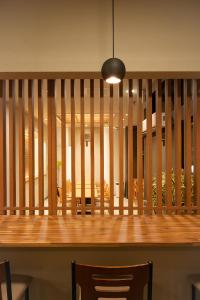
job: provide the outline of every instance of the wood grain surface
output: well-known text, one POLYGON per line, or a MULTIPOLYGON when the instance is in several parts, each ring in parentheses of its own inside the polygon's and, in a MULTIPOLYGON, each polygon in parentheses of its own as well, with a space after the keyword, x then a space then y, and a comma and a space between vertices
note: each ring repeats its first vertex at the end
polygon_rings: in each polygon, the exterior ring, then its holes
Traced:
POLYGON ((189 215, 183 216, 179 215, 139 216, 49 216, 10 216, 0 216, 0 247, 88 247, 97 246, 105 247, 150 246, 200 246, 200 238, 199 234, 200 228, 200 215, 193 216, 189 215))

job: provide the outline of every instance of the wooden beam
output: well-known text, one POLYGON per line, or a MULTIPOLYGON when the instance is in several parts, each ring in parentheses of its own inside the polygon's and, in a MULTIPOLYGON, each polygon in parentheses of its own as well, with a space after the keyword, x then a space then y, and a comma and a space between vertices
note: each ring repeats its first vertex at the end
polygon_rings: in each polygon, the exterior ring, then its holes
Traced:
POLYGON ((66 138, 66 103, 68 96, 68 91, 67 80, 65 80, 64 83, 64 95, 62 95, 60 99, 61 101, 61 153, 62 171, 61 175, 62 187, 62 194, 60 195, 61 197, 63 211, 62 209, 62 215, 66 215, 66 208, 67 200, 66 202, 67 192, 66 187, 67 173, 66 169, 67 157, 66 138))
POLYGON ((24 215, 26 211, 21 208, 25 206, 25 108, 24 110, 25 101, 27 101, 28 97, 28 86, 23 80, 22 93, 22 97, 19 97, 18 108, 18 141, 19 169, 19 211, 20 215, 24 215))
POLYGON ((54 92, 51 99, 51 106, 52 104, 51 113, 51 125, 52 143, 52 213, 53 215, 57 215, 57 132, 56 113, 56 107, 57 103, 61 103, 61 81, 60 79, 56 79, 53 83, 52 89, 55 90, 52 92, 54 92))
POLYGON ((191 138, 191 128, 192 130, 191 123, 191 97, 192 99, 191 90, 191 81, 185 80, 184 81, 184 166, 185 186, 185 204, 188 208, 188 212, 191 212, 191 187, 192 189, 191 180, 191 168, 192 159, 191 138))
POLYGON ((94 191, 95 173, 95 169, 94 171, 95 166, 95 162, 94 145, 94 81, 90 81, 90 85, 88 85, 88 90, 90 86, 90 156, 91 172, 90 177, 91 175, 91 214, 93 215, 95 212, 95 195, 94 191))
POLYGON ((194 197, 196 204, 198 208, 197 212, 199 215, 200 211, 200 158, 199 160, 200 154, 200 81, 198 80, 194 80, 193 83, 193 102, 194 108, 193 106, 194 118, 194 167, 194 191, 195 197, 194 197))
MULTIPOLYGON (((4 80, 25 79, 36 79, 34 78, 41 79, 96 79, 102 79, 101 72, 0 72, 0 80, 4 80)), ((125 78, 128 79, 150 79, 148 78, 155 79, 186 79, 190 78, 192 79, 196 79, 200 78, 200 72, 196 71, 178 71, 180 72, 174 71, 156 71, 151 71, 153 72, 147 71, 136 71, 132 72, 126 72, 126 74, 125 78)))
POLYGON ((174 121, 175 127, 174 131, 175 145, 175 201, 178 208, 180 208, 182 204, 181 182, 181 173, 182 175, 181 168, 182 155, 181 146, 182 139, 181 128, 181 120, 182 116, 181 105, 181 84, 180 80, 175 80, 174 83, 174 121))
POLYGON ((82 79, 80 83, 81 85, 80 89, 81 87, 80 106, 80 135, 81 153, 81 203, 82 207, 81 212, 83 216, 86 212, 85 190, 85 107, 84 103, 85 101, 84 82, 82 79))
POLYGON ((38 83, 36 79, 31 82, 32 86, 32 92, 31 97, 29 94, 28 101, 28 111, 29 133, 28 137, 29 153, 29 214, 32 215, 36 212, 34 212, 35 200, 35 166, 34 161, 35 163, 34 152, 34 101, 37 101, 38 97, 38 83))
POLYGON ((112 94, 109 98, 109 176, 110 194, 110 214, 113 215, 114 213, 114 142, 113 123, 113 100, 114 94, 113 85, 112 88, 112 94))
POLYGON ((75 161, 76 156, 75 149, 75 110, 74 87, 74 81, 72 81, 71 84, 71 173, 72 191, 72 213, 73 215, 76 214, 76 187, 75 189, 76 180, 75 161))
POLYGON ((6 162, 6 103, 5 86, 6 82, 1 80, 0 83, 0 163, 0 189, 1 193, 0 202, 0 214, 6 214, 6 210, 4 210, 4 207, 6 207, 7 201, 7 182, 6 177, 7 179, 6 162))
MULTIPOLYGON (((43 103, 46 103, 47 99, 47 80, 43 79, 45 80, 42 80, 41 93, 41 97, 38 98, 38 184, 39 182, 38 191, 39 205, 40 207, 44 206, 44 131, 43 124, 44 120, 43 107, 43 103)), ((44 211, 43 210, 39 210, 39 215, 43 215, 44 211)))
POLYGON ((133 157, 133 102, 132 85, 133 87, 132 81, 128 84, 127 80, 124 80, 124 98, 125 102, 127 99, 128 107, 128 214, 131 215, 133 214, 133 190, 134 186, 133 169, 133 162, 134 164, 133 157))
POLYGON ((165 121, 166 119, 165 133, 166 153, 165 157, 166 181, 166 198, 165 196, 166 203, 167 213, 171 213, 172 203, 172 104, 171 87, 172 83, 171 80, 166 80, 165 83, 165 121))
MULTIPOLYGON (((124 192, 124 169, 123 171, 124 165, 124 141, 123 116, 123 99, 122 95, 120 95, 119 100, 119 214, 122 215, 123 213, 124 192)), ((120 89, 124 87, 122 86, 121 86, 120 89)))
MULTIPOLYGON (((18 87, 18 80, 11 82, 12 86, 12 96, 9 97, 9 170, 10 190, 10 206, 11 208, 10 213, 11 215, 16 214, 16 212, 14 208, 16 205, 16 168, 15 147, 15 101, 16 91, 18 87)), ((6 92, 7 94, 9 90, 9 82, 7 82, 7 89, 8 89, 6 92)))
POLYGON ((143 193, 144 195, 143 186, 143 144, 142 127, 143 117, 144 111, 142 99, 142 80, 137 80, 137 184, 138 188, 137 195, 138 208, 138 212, 140 215, 143 214, 143 206, 144 208, 143 199, 143 193))
POLYGON ((48 120, 47 124, 48 138, 48 211, 49 215, 52 215, 53 213, 52 200, 52 105, 51 100, 52 102, 52 97, 50 91, 50 81, 47 81, 48 86, 48 90, 47 107, 47 116, 48 120))
POLYGON ((161 80, 157 80, 156 83, 156 146, 157 156, 156 169, 157 167, 156 174, 156 188, 157 200, 157 204, 158 208, 157 209, 157 213, 160 214, 162 213, 162 93, 161 88, 162 90, 161 84, 161 80))
MULTIPOLYGON (((104 204, 104 96, 103 94, 101 98, 100 95, 100 86, 96 87, 96 97, 98 97, 100 102, 100 212, 103 216, 104 212, 104 208, 103 210, 104 204)), ((104 87, 105 89, 106 85, 104 82, 104 87)), ((103 90, 103 85, 102 88, 103 90)))
POLYGON ((146 146, 146 190, 147 196, 146 194, 147 200, 147 211, 148 213, 152 213, 152 81, 147 79, 146 84, 147 84, 146 91, 146 97, 147 113, 146 111, 147 117, 147 127, 146 146))

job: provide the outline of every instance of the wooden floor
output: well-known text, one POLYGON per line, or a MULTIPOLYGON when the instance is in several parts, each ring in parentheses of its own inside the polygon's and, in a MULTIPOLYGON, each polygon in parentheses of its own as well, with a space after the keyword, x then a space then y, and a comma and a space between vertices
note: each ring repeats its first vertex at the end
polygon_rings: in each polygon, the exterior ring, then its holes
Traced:
POLYGON ((190 216, 185 216, 68 216, 64 217, 60 216, 56 217, 46 216, 0 216, 0 247, 76 247, 101 246, 102 247, 115 246, 200 246, 200 216, 190 216))

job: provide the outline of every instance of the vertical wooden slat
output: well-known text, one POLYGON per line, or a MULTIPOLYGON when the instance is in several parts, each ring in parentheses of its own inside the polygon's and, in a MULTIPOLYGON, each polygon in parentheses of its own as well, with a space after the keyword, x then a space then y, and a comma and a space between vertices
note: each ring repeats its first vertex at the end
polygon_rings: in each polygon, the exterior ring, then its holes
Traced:
POLYGON ((180 80, 175 80, 174 85, 174 112, 175 112, 174 116, 175 120, 174 119, 175 127, 174 137, 175 143, 175 202, 177 206, 178 210, 178 212, 181 207, 182 198, 181 195, 181 163, 182 159, 181 142, 182 142, 181 135, 181 120, 182 116, 181 103, 181 84, 180 80))
MULTIPOLYGON (((104 212, 104 202, 105 204, 104 197, 104 95, 102 90, 101 92, 102 94, 100 98, 100 212, 103 216, 104 212)), ((104 88, 106 88, 106 84, 104 81, 104 88)), ((101 88, 103 91, 103 84, 101 84, 101 88)), ((96 90, 96 94, 97 92, 99 97, 99 94, 96 90)))
POLYGON ((25 115, 24 106, 25 93, 25 89, 24 80, 23 82, 23 93, 22 97, 19 98, 18 112, 19 112, 18 118, 19 126, 18 125, 19 131, 19 136, 18 140, 19 144, 19 190, 19 209, 20 215, 24 215, 26 211, 21 208, 25 207, 25 118, 24 120, 25 115))
MULTIPOLYGON (((68 210, 69 206, 71 210, 72 208, 72 199, 71 194, 72 192, 71 187, 66 181, 70 174, 71 174, 71 170, 68 175, 67 170, 67 163, 69 158, 71 159, 70 155, 68 159, 69 152, 68 154, 67 144, 67 140, 66 143, 66 177, 64 178, 65 175, 63 173, 63 177, 62 181, 66 180, 65 181, 66 187, 66 207, 68 210)), ((65 109, 66 113, 68 112, 67 108, 68 108, 70 112, 71 108, 71 81, 70 79, 66 79, 65 82, 65 109)), ((71 114, 70 116, 70 129, 71 127, 71 114)), ((68 131, 67 131, 68 133, 70 132, 68 131)), ((67 121, 66 122, 67 124, 67 121)))
POLYGON ((13 84, 12 91, 12 96, 9 97, 9 164, 10 168, 9 172, 10 186, 10 214, 12 215, 17 213, 14 209, 16 205, 16 168, 15 149, 15 95, 17 83, 17 81, 13 81, 12 84, 13 84))
POLYGON ((6 210, 4 210, 4 207, 6 207, 7 197, 7 193, 6 188, 7 186, 6 173, 6 107, 5 88, 5 81, 0 80, 0 85, 0 163, 0 189, 1 193, 0 202, 0 214, 6 214, 6 210))
POLYGON ((75 177, 76 176, 75 169, 75 108, 74 89, 74 80, 72 80, 71 85, 71 93, 72 91, 71 98, 71 173, 72 191, 72 213, 73 215, 76 214, 76 199, 75 180, 76 180, 75 177))
MULTIPOLYGON (((124 181, 123 183, 124 169, 123 171, 124 165, 123 161, 124 155, 124 145, 123 138, 124 140, 123 127, 123 92, 120 91, 119 104, 119 214, 122 215, 123 213, 124 195, 124 181)), ((120 90, 123 89, 123 83, 121 83, 120 86, 120 90)))
POLYGON ((45 80, 42 80, 42 84, 41 89, 42 87, 41 93, 41 97, 38 98, 38 182, 39 186, 38 187, 39 207, 39 215, 44 215, 44 210, 40 208, 45 206, 44 205, 44 136, 43 121, 44 123, 43 117, 44 119, 43 110, 43 105, 47 100, 47 80, 43 79, 45 80))
POLYGON ((66 146, 66 103, 68 96, 68 91, 67 80, 65 80, 64 83, 64 96, 61 97, 61 151, 62 171, 62 176, 61 174, 62 180, 62 215, 66 215, 66 193, 67 195, 66 184, 67 177, 66 166, 67 159, 66 155, 67 151, 66 146))
POLYGON ((147 207, 147 211, 148 213, 152 213, 152 82, 151 80, 147 80, 146 94, 147 114, 147 128, 146 147, 146 189, 147 207))
POLYGON ((156 175, 156 185, 157 203, 158 207, 157 211, 158 215, 162 213, 162 101, 161 88, 162 90, 161 84, 161 80, 156 80, 156 145, 157 157, 157 161, 156 168, 157 166, 156 175))
POLYGON ((56 119, 56 103, 61 101, 61 81, 60 79, 56 79, 54 82, 54 97, 52 97, 52 143, 52 213, 53 215, 57 215, 57 138, 56 119))
POLYGON ((100 158, 99 164, 100 174, 100 213, 102 214, 104 210, 103 208, 104 204, 102 192, 104 189, 104 187, 102 187, 102 164, 101 160, 102 154, 102 149, 101 140, 102 136, 101 125, 101 109, 102 109, 100 101, 103 99, 100 99, 100 80, 96 79, 94 81, 94 102, 96 105, 96 106, 100 107, 100 132, 99 136, 100 140, 99 139, 100 144, 99 148, 100 158))
POLYGON ((109 176, 110 194, 110 214, 114 215, 114 145, 113 126, 113 97, 115 96, 114 93, 113 86, 111 86, 112 91, 112 95, 110 96, 109 103, 109 165, 110 163, 109 172, 109 176))
MULTIPOLYGON (((29 151, 28 137, 29 130, 29 126, 28 121, 29 121, 28 116, 25 115, 24 117, 25 127, 25 163, 25 206, 28 207, 29 205, 29 189, 28 187, 26 191, 26 183, 29 187, 29 182, 27 182, 27 178, 26 177, 28 174, 26 171, 27 170, 29 169, 29 162, 28 158, 26 160, 26 155, 28 156, 29 152, 28 153, 28 155, 27 155, 26 150, 26 146, 28 149, 28 151, 29 151)), ((23 82, 23 93, 24 107, 25 111, 28 111, 28 100, 29 96, 28 79, 24 79, 23 82)), ((25 214, 28 214, 29 212, 26 208, 25 214)))
POLYGON ((31 97, 29 94, 28 103, 28 110, 29 130, 28 142, 29 148, 29 213, 30 215, 34 214, 35 193, 34 188, 34 141, 34 102, 37 97, 37 90, 38 86, 37 84, 37 80, 33 80, 32 83, 32 93, 31 97))
POLYGON ((172 208, 172 177, 171 179, 172 173, 172 110, 171 105, 172 107, 171 90, 171 80, 166 80, 165 83, 165 120, 166 124, 165 129, 165 133, 166 153, 165 157, 166 181, 166 204, 167 212, 170 213, 170 209, 172 208))
POLYGON ((137 80, 137 184, 138 188, 137 193, 138 209, 138 213, 141 214, 143 213, 143 141, 142 130, 143 112, 142 93, 142 80, 137 80))
POLYGON ((187 80, 184 80, 184 165, 185 185, 185 205, 187 206, 188 212, 191 212, 191 163, 192 159, 191 140, 191 90, 191 81, 187 80))
POLYGON ((95 202, 94 183, 94 169, 95 165, 94 160, 94 82, 92 79, 90 82, 90 155, 91 171, 91 175, 90 173, 91 179, 91 213, 93 216, 95 209, 95 202))
POLYGON ((193 83, 193 99, 194 125, 194 189, 195 187, 194 192, 195 196, 194 197, 196 201, 196 204, 198 208, 197 212, 199 215, 200 211, 200 81, 198 80, 194 80, 193 83))
POLYGON ((128 83, 125 79, 124 81, 125 87, 124 85, 124 90, 128 91, 128 93, 126 92, 124 96, 124 100, 126 101, 127 99, 128 103, 128 214, 131 215, 133 214, 133 183, 134 185, 133 178, 133 100, 132 85, 132 81, 133 80, 129 81, 129 85, 126 83, 128 83))
POLYGON ((85 198, 85 127, 84 108, 84 103, 85 99, 84 90, 84 82, 85 81, 81 80, 81 88, 80 107, 80 135, 81 153, 81 200, 82 208, 81 212, 84 216, 86 207, 85 198))
POLYGON ((47 113, 48 121, 47 125, 48 135, 48 212, 51 216, 52 214, 52 102, 51 104, 52 98, 50 86, 50 82, 52 81, 48 81, 48 90, 47 109, 47 113))

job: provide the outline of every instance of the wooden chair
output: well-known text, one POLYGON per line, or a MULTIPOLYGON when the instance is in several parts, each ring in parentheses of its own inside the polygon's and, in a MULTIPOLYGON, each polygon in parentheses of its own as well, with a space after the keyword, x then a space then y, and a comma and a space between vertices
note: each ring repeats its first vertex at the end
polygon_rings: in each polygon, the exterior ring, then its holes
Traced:
POLYGON ((105 266, 94 266, 77 264, 74 262, 72 262, 72 300, 77 300, 77 286, 81 287, 80 288, 81 300, 96 300, 99 298, 112 298, 116 299, 120 298, 124 298, 128 300, 143 300, 143 291, 145 286, 148 285, 147 300, 152 300, 152 287, 153 265, 151 261, 145 264, 129 266, 122 266, 118 267, 112 266, 107 267, 105 266))
POLYGON ((200 293, 200 275, 198 274, 194 274, 196 275, 191 275, 189 276, 189 280, 191 284, 191 298, 192 300, 196 300, 197 292, 200 293))
POLYGON ((29 286, 32 280, 33 279, 29 276, 19 275, 15 275, 11 276, 10 267, 9 261, 2 261, 4 262, 0 262, 0 300, 21 300, 23 299, 28 300, 29 298, 29 286))

